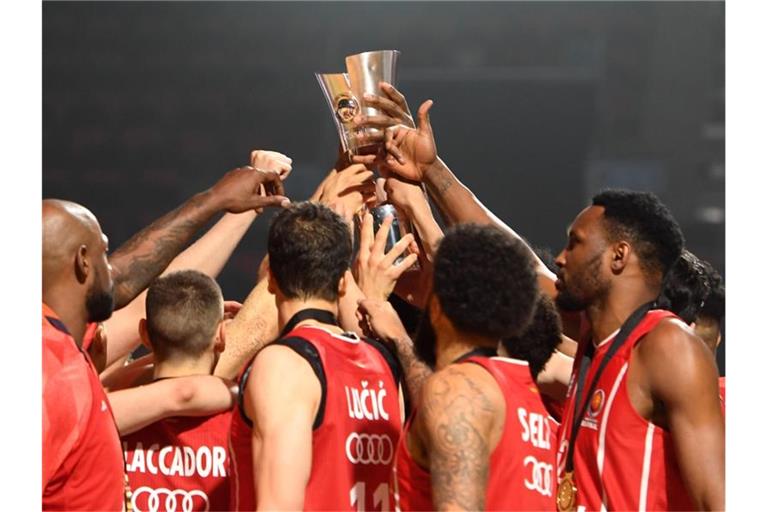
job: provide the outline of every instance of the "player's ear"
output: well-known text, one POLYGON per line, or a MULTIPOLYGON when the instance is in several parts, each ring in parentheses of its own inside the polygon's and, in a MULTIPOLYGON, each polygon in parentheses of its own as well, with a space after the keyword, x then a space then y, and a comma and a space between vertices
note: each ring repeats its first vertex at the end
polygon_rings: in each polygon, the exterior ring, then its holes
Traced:
POLYGON ((611 248, 611 260, 610 264, 612 272, 616 274, 620 273, 627 266, 632 250, 631 245, 625 241, 620 241, 613 244, 611 248))
POLYGON ((74 266, 75 275, 79 283, 84 283, 87 279, 90 272, 90 263, 88 259, 87 247, 84 243, 78 247, 75 257, 74 266))
POLYGON ((268 284, 268 292, 276 296, 278 288, 277 284, 270 266, 268 260, 267 261, 265 267, 268 284))
POLYGON ((215 352, 220 353, 224 351, 226 346, 226 325, 232 320, 222 320, 219 324, 217 330, 214 344, 214 348, 215 352))
POLYGON ((141 318, 139 322, 139 332, 142 344, 149 350, 153 351, 152 345, 149 336, 147 327, 147 323, 145 318, 141 318))
POLYGON ((348 284, 348 275, 350 272, 348 269, 342 276, 338 284, 338 293, 339 297, 340 297, 344 296, 347 290, 348 284))

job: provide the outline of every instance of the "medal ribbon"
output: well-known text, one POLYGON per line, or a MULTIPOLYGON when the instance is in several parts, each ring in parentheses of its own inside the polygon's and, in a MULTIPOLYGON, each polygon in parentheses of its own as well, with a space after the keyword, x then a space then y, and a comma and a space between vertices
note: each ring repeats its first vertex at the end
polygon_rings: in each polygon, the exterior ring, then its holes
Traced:
POLYGON ((610 360, 626 341, 630 334, 634 330, 650 309, 655 306, 655 302, 650 302, 642 305, 636 310, 632 314, 625 322, 611 344, 605 356, 602 360, 591 383, 589 390, 586 394, 582 393, 588 371, 591 364, 595 346, 590 342, 582 357, 578 378, 575 400, 573 421, 571 425, 565 470, 566 473, 573 472, 573 456, 576 439, 581 426, 581 422, 586 412, 588 404, 588 399, 594 391, 601 375, 610 360))

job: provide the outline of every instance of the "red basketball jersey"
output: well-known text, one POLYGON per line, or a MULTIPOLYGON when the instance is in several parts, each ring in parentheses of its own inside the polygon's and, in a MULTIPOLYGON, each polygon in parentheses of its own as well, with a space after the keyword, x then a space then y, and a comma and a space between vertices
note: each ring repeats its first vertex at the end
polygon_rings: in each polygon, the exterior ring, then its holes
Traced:
POLYGON ((205 417, 174 417, 157 422, 122 438, 128 476, 133 491, 132 502, 134 511, 157 509, 171 511, 231 511, 229 489, 230 470, 227 444, 232 411, 225 412, 205 417))
POLYGON ((725 413, 726 386, 726 378, 726 376, 719 377, 719 382, 718 380, 720 396, 723 413, 725 413))
MULTIPOLYGON (((669 432, 641 417, 633 407, 628 396, 626 375, 633 347, 664 318, 677 318, 668 311, 652 310, 645 316, 606 366, 591 397, 579 431, 574 453, 574 476, 577 489, 577 506, 592 510, 608 509, 621 510, 690 510, 694 508, 682 482, 669 432)), ((579 348, 568 393, 565 412, 559 437, 558 464, 559 478, 563 477, 566 450, 568 446, 574 411, 576 380, 585 346, 583 342, 579 348)), ((616 334, 598 344, 584 384, 584 389, 589 389, 597 369, 616 334)))
POLYGON ((42 510, 122 510, 125 503, 125 471, 118 433, 107 397, 86 352, 79 349, 64 325, 52 310, 43 303, 42 334, 43 401, 42 428, 42 510))
MULTIPOLYGON (((487 510, 555 510, 555 450, 556 434, 537 387, 532 379, 527 361, 498 357, 470 357, 464 361, 480 365, 493 376, 505 397, 506 411, 503 435, 491 455, 485 505, 487 510)), ((406 438, 415 414, 410 419, 398 445, 393 476, 392 496, 396 510, 435 510, 432 499, 430 474, 413 460, 407 448, 406 438)))
MULTIPOLYGON (((308 341, 317 351, 325 375, 324 408, 321 424, 313 429, 311 474, 305 491, 304 510, 387 510, 389 503, 389 481, 395 449, 401 430, 401 420, 398 396, 398 385, 391 369, 381 352, 365 341, 356 338, 336 335, 316 326, 301 326, 288 333, 282 341, 298 338, 308 341)), ((257 502, 254 487, 251 442, 251 428, 241 413, 234 413, 230 441, 234 473, 233 493, 236 497, 232 504, 235 510, 255 510, 257 502)), ((248 374, 247 369, 240 385, 241 394, 244 390, 248 374)))

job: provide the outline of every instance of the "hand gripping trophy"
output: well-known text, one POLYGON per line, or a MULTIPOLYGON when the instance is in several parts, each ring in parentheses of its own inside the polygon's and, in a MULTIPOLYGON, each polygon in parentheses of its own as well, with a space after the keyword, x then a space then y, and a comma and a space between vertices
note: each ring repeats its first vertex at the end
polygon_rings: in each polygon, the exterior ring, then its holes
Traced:
MULTIPOLYGON (((400 52, 396 50, 383 50, 360 53, 346 57, 347 73, 315 74, 332 114, 340 139, 343 151, 350 155, 369 154, 382 150, 381 143, 361 144, 359 137, 369 132, 376 132, 377 128, 356 128, 353 123, 354 117, 362 112, 365 116, 381 114, 378 110, 372 107, 363 107, 361 99, 366 94, 379 95, 379 83, 383 81, 396 85, 396 64, 400 52)), ((385 251, 389 251, 402 236, 413 231, 411 223, 404 213, 391 204, 383 203, 370 209, 374 222, 374 231, 378 232, 379 227, 387 215, 392 215, 394 219, 389 231, 385 251)), ((355 239, 359 239, 360 222, 356 222, 355 239)), ((394 263, 399 264, 408 254, 407 250, 394 263)))

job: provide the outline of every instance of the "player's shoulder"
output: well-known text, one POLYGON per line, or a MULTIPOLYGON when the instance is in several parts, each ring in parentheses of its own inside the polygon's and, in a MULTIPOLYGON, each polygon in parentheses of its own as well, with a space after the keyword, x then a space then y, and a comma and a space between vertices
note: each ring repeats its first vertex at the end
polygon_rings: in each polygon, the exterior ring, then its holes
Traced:
POLYGON ((44 364, 42 397, 44 414, 56 424, 73 426, 84 421, 88 416, 94 400, 90 378, 87 372, 90 370, 84 360, 80 361, 72 358, 58 359, 44 352, 44 364))
POLYGON ((702 359, 712 358, 705 344, 694 332, 690 327, 677 317, 670 317, 663 319, 637 343, 636 355, 646 367, 652 371, 665 372, 685 371, 702 359))
POLYGON ((667 355, 676 353, 681 350, 698 349, 703 343, 699 337, 695 334, 692 328, 676 317, 668 317, 660 320, 639 342, 638 346, 642 351, 652 353, 655 355, 667 355))
POLYGON ((480 365, 471 363, 462 363, 458 364, 452 364, 441 370, 434 373, 425 381, 422 398, 436 404, 451 405, 465 400, 469 403, 474 403, 479 406, 484 404, 492 407, 504 399, 501 389, 493 376, 484 368, 480 365))
POLYGON ((258 392, 273 393, 277 390, 289 388, 312 386, 316 383, 319 387, 319 380, 314 365, 318 363, 312 355, 303 353, 300 348, 279 344, 270 344, 263 348, 255 357, 251 369, 251 374, 246 387, 246 392, 258 392))
POLYGON ((252 377, 276 374, 278 375, 282 374, 284 378, 290 378, 295 371, 299 370, 306 365, 306 358, 301 355, 296 349, 288 345, 272 343, 261 349, 254 359, 252 365, 252 377))

